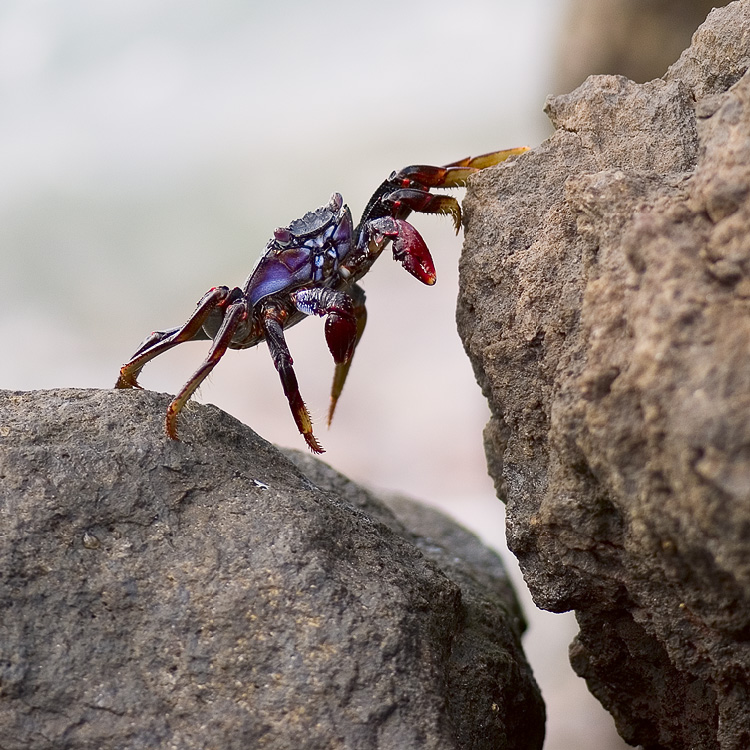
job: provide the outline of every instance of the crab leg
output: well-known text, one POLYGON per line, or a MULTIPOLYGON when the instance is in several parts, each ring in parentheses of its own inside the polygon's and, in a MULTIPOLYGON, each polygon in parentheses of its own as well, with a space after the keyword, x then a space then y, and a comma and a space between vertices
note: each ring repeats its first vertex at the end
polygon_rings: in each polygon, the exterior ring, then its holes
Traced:
POLYGON ((414 165, 404 168, 396 175, 395 180, 414 181, 426 187, 460 187, 465 186, 468 177, 484 168, 498 164, 513 156, 527 151, 529 147, 521 147, 484 154, 476 157, 467 157, 442 167, 438 167, 423 165, 414 165))
POLYGON ((225 353, 240 322, 247 317, 247 304, 243 298, 230 304, 225 312, 222 324, 214 339, 208 354, 202 365, 196 371, 169 405, 166 418, 165 426, 168 436, 174 440, 178 439, 176 427, 177 418, 186 403, 225 353))
POLYGON ((353 302, 353 310, 356 322, 356 335, 353 342, 351 354, 347 360, 336 364, 333 377, 327 423, 330 426, 338 400, 341 394, 350 369, 354 353, 365 328, 367 319, 367 313, 365 305, 365 293, 363 288, 355 283, 351 290, 351 298, 353 302))
MULTIPOLYGON (((429 189, 442 187, 451 188, 464 186, 469 177, 480 170, 499 163, 529 149, 522 147, 489 153, 474 157, 468 157, 441 167, 426 165, 411 165, 391 174, 377 189, 368 201, 355 232, 358 247, 362 253, 371 235, 367 229, 386 217, 400 221, 406 220, 411 211, 446 214, 452 217, 456 233, 461 227, 461 209, 457 201, 450 196, 432 195, 429 189)), ((364 253, 364 259, 357 258, 347 264, 354 267, 373 263, 382 247, 370 247, 369 253, 364 253)), ((425 279, 434 276, 434 272, 424 274, 416 273, 408 265, 404 263, 408 270, 426 283, 435 283, 425 279)), ((424 255, 423 242, 415 241, 419 245, 417 265, 421 265, 421 260, 424 255)), ((412 243, 406 238, 402 244, 407 248, 407 255, 412 243)), ((404 230, 402 234, 407 235, 409 230, 404 230)), ((357 272, 360 277, 365 271, 357 272)))
POLYGON ((313 453, 323 453, 324 450, 313 435, 312 424, 309 413, 302 399, 293 367, 293 361, 284 337, 283 328, 283 319, 279 319, 277 312, 269 308, 264 313, 263 323, 266 341, 273 361, 278 373, 293 416, 299 430, 313 453))
POLYGON ((385 195, 382 200, 384 204, 390 205, 394 216, 405 218, 412 211, 423 213, 433 213, 451 215, 456 233, 460 230, 462 213, 458 201, 451 196, 439 195, 434 195, 424 190, 416 188, 402 188, 385 195))
POLYGON ((180 333, 182 327, 175 327, 164 331, 154 331, 144 340, 130 360, 121 367, 118 378, 115 384, 115 389, 136 388, 142 388, 137 380, 143 367, 150 360, 181 342, 175 340, 176 334, 180 333))
POLYGON ((194 340, 204 340, 209 338, 201 328, 213 310, 222 305, 230 295, 229 287, 216 287, 207 292, 198 303, 196 309, 190 318, 183 326, 170 329, 166 331, 157 331, 151 334, 141 345, 130 360, 121 367, 120 372, 115 388, 121 389, 128 388, 140 388, 137 379, 142 369, 150 360, 181 343, 194 340))
POLYGON ((526 146, 486 153, 475 157, 468 157, 446 165, 446 168, 459 167, 471 167, 476 170, 480 170, 500 163, 512 156, 522 154, 530 149, 526 146))

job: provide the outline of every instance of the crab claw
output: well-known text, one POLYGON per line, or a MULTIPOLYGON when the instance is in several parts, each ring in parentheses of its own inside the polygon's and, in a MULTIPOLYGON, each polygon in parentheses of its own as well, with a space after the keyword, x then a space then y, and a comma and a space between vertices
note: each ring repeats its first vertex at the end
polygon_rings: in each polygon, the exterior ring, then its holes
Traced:
POLYGON ((325 332, 326 340, 330 351, 336 364, 342 364, 348 362, 353 355, 357 333, 357 324, 353 315, 346 316, 335 313, 329 313, 326 319, 325 332))
POLYGON ((376 244, 380 244, 389 238, 393 243, 393 257, 402 264, 405 269, 416 278, 427 285, 433 285, 436 281, 436 274, 433 260, 423 239, 417 230, 410 224, 403 220, 390 217, 381 217, 370 222, 369 228, 376 244))
POLYGON ((325 333, 328 346, 336 364, 342 364, 348 361, 353 354, 357 335, 357 324, 354 312, 353 300, 347 293, 323 287, 316 287, 297 290, 290 295, 297 309, 307 315, 326 316, 325 333))

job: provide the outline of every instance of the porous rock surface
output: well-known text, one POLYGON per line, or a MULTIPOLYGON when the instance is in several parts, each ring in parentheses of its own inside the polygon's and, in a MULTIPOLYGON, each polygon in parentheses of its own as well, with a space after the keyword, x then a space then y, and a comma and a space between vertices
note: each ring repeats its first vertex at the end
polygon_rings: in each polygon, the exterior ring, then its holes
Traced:
POLYGON ((544 144, 513 161, 474 176, 465 202, 466 240, 462 261, 458 318, 460 333, 493 413, 484 435, 488 462, 499 492, 507 501, 509 541, 538 605, 553 611, 576 610, 581 632, 571 647, 571 663, 611 714, 625 740, 646 748, 740 750, 750 747, 750 73, 750 2, 742 0, 712 12, 681 57, 662 78, 639 86, 622 77, 593 76, 573 93, 548 100, 547 111, 557 131, 544 144))
POLYGON ((545 710, 519 643, 523 620, 499 559, 466 532, 436 512, 400 500, 394 511, 320 462, 294 452, 288 457, 216 407, 194 405, 181 416, 182 442, 170 441, 162 431, 168 396, 142 391, 59 390, 0 394, 0 749, 7 750, 274 748, 282 749, 541 748, 545 710))

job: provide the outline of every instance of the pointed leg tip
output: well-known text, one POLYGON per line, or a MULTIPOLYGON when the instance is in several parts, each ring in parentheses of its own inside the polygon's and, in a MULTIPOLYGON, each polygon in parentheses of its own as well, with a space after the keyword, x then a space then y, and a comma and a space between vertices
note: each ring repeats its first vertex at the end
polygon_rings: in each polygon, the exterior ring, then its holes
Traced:
POLYGON ((177 414, 172 409, 171 404, 168 409, 165 421, 165 434, 171 439, 175 441, 179 441, 176 422, 177 420, 177 414))
POLYGON ((527 146, 523 146, 490 153, 476 158, 472 163, 480 169, 498 164, 513 156, 517 156, 531 149, 527 146))
POLYGON ((327 418, 327 426, 330 428, 337 404, 337 398, 332 397, 330 402, 329 407, 327 418))
POLYGON ((142 388, 138 383, 136 378, 131 375, 126 374, 121 371, 116 382, 114 386, 115 389, 126 389, 135 388, 140 389, 142 388))
POLYGON ((325 449, 318 443, 316 439, 312 433, 304 435, 304 437, 306 442, 311 452, 318 455, 324 453, 325 449))

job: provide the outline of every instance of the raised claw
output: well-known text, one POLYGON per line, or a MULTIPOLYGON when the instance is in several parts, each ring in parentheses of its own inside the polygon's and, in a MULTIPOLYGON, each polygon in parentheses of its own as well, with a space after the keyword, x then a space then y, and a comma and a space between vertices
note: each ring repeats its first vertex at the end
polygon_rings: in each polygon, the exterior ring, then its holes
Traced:
POLYGON ((416 229, 406 221, 390 217, 381 217, 370 222, 369 226, 374 242, 379 245, 386 239, 391 239, 393 243, 393 258, 402 263, 403 267, 416 278, 427 285, 433 285, 436 281, 436 274, 433 260, 424 240, 416 229))

